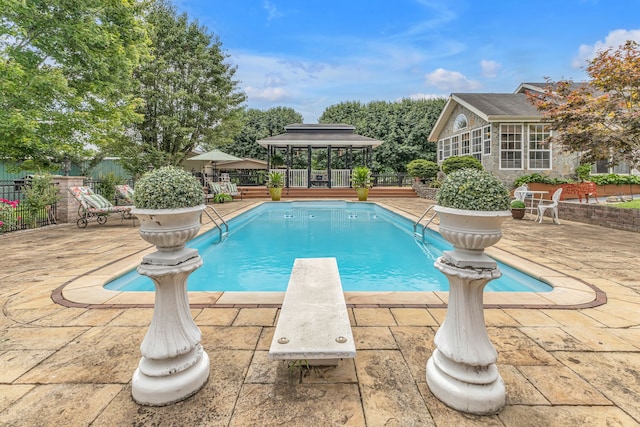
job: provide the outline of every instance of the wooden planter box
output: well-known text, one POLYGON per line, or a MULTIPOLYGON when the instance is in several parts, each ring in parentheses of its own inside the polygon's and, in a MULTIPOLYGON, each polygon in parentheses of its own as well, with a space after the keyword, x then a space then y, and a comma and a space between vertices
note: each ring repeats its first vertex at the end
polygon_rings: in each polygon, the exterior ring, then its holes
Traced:
MULTIPOLYGON (((576 199, 580 199, 588 194, 590 198, 595 196, 589 191, 593 191, 588 186, 589 183, 571 184, 565 184, 557 185, 538 183, 529 183, 528 188, 533 191, 548 191, 548 195, 544 195, 544 199, 550 199, 552 195, 558 188, 562 187, 564 189, 560 200, 576 199), (578 185, 583 187, 576 188, 578 185)), ((595 185, 595 195, 600 202, 610 196, 640 194, 640 185, 636 184, 631 184, 617 185, 610 184, 606 185, 595 185)))

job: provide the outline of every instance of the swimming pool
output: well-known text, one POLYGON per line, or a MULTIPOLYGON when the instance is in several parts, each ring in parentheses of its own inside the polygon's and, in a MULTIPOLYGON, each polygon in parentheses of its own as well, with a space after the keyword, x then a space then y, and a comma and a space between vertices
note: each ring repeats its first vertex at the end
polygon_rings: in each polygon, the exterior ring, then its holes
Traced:
MULTIPOLYGON (((217 229, 206 232, 189 242, 188 246, 197 249, 204 260, 204 265, 189 276, 188 291, 285 291, 295 258, 333 257, 337 260, 344 291, 448 291, 448 282, 445 276, 433 267, 434 261, 446 250, 453 248, 439 234, 431 230, 425 232, 425 243, 415 238, 411 221, 376 204, 340 201, 304 202, 267 202, 229 221, 229 233, 220 243, 217 229)), ((489 282, 485 290, 507 292, 549 292, 553 287, 499 262, 502 278, 489 282)), ((155 286, 150 278, 140 275, 134 270, 105 285, 106 289, 124 291, 153 291, 155 286)))

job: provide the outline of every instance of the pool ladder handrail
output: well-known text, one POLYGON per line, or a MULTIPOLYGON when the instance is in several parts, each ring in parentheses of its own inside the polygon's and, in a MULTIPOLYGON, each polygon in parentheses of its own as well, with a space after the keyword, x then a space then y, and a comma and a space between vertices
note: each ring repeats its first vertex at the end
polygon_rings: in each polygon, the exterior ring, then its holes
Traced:
POLYGON ((422 225, 423 226, 422 231, 422 239, 424 242, 425 236, 425 231, 429 225, 437 215, 437 212, 434 212, 432 216, 428 219, 427 223, 423 225, 421 224, 420 223, 431 209, 433 209, 435 205, 431 205, 427 207, 427 208, 423 213, 419 219, 414 223, 413 227, 414 235, 416 234, 418 225, 422 225))
POLYGON ((214 217, 209 212, 209 210, 213 212, 225 227, 225 232, 228 233, 229 227, 228 229, 228 224, 225 222, 223 218, 215 208, 211 205, 206 205, 204 212, 211 220, 214 224, 217 229, 218 227, 220 237, 220 241, 222 241, 223 233, 222 227, 218 223, 214 217))

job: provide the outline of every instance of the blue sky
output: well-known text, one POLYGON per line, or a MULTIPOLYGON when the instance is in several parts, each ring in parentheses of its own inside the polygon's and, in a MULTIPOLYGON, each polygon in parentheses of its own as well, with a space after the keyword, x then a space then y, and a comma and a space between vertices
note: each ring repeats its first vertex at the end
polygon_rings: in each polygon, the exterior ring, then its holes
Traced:
POLYGON ((246 106, 263 110, 279 106, 291 107, 304 116, 304 123, 315 123, 326 107, 346 101, 394 101, 404 98, 446 97, 453 92, 514 92, 520 83, 562 79, 585 80, 584 67, 597 50, 618 46, 629 38, 640 42, 640 0, 491 0, 322 0, 289 1, 281 0, 172 0, 179 12, 185 12, 219 37, 229 62, 237 67, 236 77, 248 98, 246 106))

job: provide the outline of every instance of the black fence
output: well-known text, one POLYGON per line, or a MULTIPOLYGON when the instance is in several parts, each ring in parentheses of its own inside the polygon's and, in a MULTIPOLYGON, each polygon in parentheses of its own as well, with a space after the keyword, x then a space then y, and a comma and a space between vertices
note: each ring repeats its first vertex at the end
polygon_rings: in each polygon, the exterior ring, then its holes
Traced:
MULTIPOLYGON (((17 180, 4 180, 0 181, 0 223, 0 233, 4 233, 31 228, 37 228, 57 223, 57 203, 34 211, 28 210, 25 203, 26 199, 26 194, 23 190, 29 186, 29 177, 17 180)), ((59 183, 52 183, 56 187, 59 183)))
MULTIPOLYGON (((376 187, 393 187, 412 186, 412 179, 405 173, 384 173, 382 174, 372 174, 373 186, 376 187)), ((229 175, 230 181, 240 186, 263 186, 266 184, 267 180, 266 172, 262 171, 257 173, 238 173, 230 172, 229 175)), ((202 177, 196 176, 202 180, 202 177)))

